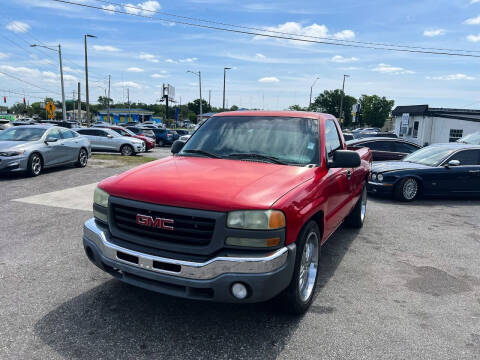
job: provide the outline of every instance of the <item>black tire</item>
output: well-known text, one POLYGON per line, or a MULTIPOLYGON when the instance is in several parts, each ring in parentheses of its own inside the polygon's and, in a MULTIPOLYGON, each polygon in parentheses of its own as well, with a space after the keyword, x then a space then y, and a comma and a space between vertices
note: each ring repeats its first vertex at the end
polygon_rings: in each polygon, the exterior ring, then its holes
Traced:
POLYGON ((135 154, 135 152, 132 146, 130 145, 124 144, 126 145, 122 145, 120 149, 120 152, 122 156, 134 156, 135 154))
POLYGON ((75 164, 76 167, 82 168, 86 166, 88 162, 88 153, 86 149, 82 148, 81 148, 79 152, 79 155, 76 163, 75 164))
POLYGON ((366 184, 363 185, 362 193, 354 208, 353 209, 346 219, 346 225, 352 228, 362 228, 365 220, 367 205, 367 197, 368 199, 366 184))
POLYGON ((43 169, 43 160, 40 154, 38 153, 32 153, 29 158, 28 161, 27 167, 27 171, 29 175, 35 177, 41 174, 41 173, 43 169))
POLYGON ((161 138, 160 140, 158 140, 157 144, 159 147, 163 147, 164 146, 164 142, 161 138))
POLYGON ((313 301, 315 295, 318 278, 318 267, 321 250, 321 234, 318 226, 315 221, 309 221, 304 227, 297 238, 296 245, 297 245, 295 263, 293 275, 290 283, 288 287, 273 300, 283 313, 284 312, 296 315, 302 315, 307 311, 313 301), (313 283, 313 288, 310 289, 311 292, 307 298, 302 298, 300 287, 300 279, 302 264, 302 257, 304 253, 306 243, 312 234, 316 236, 318 241, 317 254, 317 264, 315 276, 313 283))
POLYGON ((416 179, 411 177, 407 177, 398 182, 394 189, 394 196, 397 200, 405 202, 410 202, 414 200, 419 194, 421 189, 419 181, 416 179))

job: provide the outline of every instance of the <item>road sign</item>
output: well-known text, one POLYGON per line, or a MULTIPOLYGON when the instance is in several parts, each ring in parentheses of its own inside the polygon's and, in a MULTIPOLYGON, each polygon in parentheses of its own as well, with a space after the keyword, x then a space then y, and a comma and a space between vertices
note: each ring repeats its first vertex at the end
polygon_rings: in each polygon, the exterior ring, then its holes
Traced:
POLYGON ((402 126, 404 126, 408 127, 409 123, 409 113, 403 113, 402 116, 402 126))
POLYGON ((52 101, 51 101, 47 103, 46 107, 45 107, 48 113, 48 117, 51 119, 55 118, 54 117, 54 115, 56 108, 52 101))

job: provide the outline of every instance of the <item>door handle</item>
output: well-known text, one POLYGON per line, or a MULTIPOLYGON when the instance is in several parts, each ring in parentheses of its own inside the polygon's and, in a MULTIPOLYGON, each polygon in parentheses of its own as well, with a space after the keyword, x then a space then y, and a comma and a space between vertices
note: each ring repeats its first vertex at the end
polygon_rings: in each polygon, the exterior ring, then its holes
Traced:
POLYGON ((352 171, 350 170, 348 170, 346 174, 347 179, 350 180, 352 175, 352 171))

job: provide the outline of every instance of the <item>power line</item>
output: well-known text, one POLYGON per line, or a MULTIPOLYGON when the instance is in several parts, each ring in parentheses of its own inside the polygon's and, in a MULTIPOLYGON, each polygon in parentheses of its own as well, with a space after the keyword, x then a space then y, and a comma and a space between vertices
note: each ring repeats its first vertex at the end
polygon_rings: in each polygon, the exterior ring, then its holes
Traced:
MULTIPOLYGON (((274 38, 295 41, 328 45, 357 48, 364 48, 378 50, 394 51, 399 52, 428 54, 465 57, 480 58, 480 55, 465 54, 450 52, 443 52, 407 49, 403 48, 380 47, 356 44, 350 44, 317 40, 303 39, 291 36, 287 36, 273 35, 262 33, 224 28, 216 26, 204 25, 175 20, 156 18, 158 20, 165 22, 171 22, 184 25, 208 29, 243 34, 252 35, 270 38, 274 38)), ((71 1, 61 0, 52 0, 52 1, 89 8, 116 13, 139 17, 151 19, 151 17, 139 14, 135 14, 113 9, 106 9, 92 5, 77 3, 71 1)))
POLYGON ((0 89, 0 93, 1 92, 13 94, 24 96, 28 96, 30 98, 45 99, 45 97, 41 97, 34 95, 30 94, 32 93, 18 92, 14 91, 5 89, 0 89))
MULTIPOLYGON (((177 18, 190 20, 214 24, 236 28, 265 32, 307 38, 349 43, 389 47, 394 47, 410 49, 433 50, 438 51, 461 52, 476 53, 480 53, 478 50, 454 49, 444 48, 426 47, 407 45, 402 45, 387 43, 383 43, 360 41, 356 40, 340 39, 329 37, 325 37, 319 36, 298 34, 263 28, 252 27, 232 24, 210 20, 186 16, 179 15, 162 11, 146 9, 140 8, 134 5, 105 0, 96 0, 94 1, 118 6, 122 6, 125 8, 131 8, 140 11, 160 14, 177 18)), ((102 9, 103 10, 108 11, 108 9, 102 9)))
POLYGON ((48 89, 43 88, 39 86, 29 82, 17 77, 7 73, 0 71, 0 74, 10 77, 16 80, 27 84, 34 87, 45 91, 48 93, 53 93, 59 95, 59 93, 48 89))

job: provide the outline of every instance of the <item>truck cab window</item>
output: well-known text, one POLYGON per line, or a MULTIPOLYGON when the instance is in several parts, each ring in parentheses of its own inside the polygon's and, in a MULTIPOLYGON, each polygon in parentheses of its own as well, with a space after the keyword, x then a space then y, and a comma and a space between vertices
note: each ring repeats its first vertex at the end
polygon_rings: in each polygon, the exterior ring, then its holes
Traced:
POLYGON ((332 155, 334 151, 339 149, 341 148, 341 144, 339 134, 336 126, 333 120, 326 120, 325 125, 325 139, 326 153, 330 156, 332 155))

